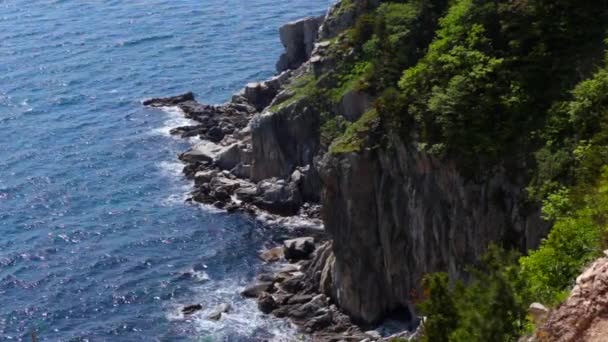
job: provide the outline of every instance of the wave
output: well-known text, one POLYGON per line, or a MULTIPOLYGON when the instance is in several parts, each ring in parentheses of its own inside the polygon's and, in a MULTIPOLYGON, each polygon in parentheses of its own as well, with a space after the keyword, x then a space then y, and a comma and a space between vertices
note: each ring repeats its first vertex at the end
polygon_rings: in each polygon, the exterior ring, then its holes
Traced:
POLYGON ((244 300, 240 294, 245 287, 233 278, 220 281, 211 281, 194 288, 195 293, 194 301, 198 300, 203 307, 201 311, 189 316, 184 316, 181 310, 185 304, 172 303, 166 314, 166 318, 171 321, 184 321, 190 324, 200 337, 211 336, 215 340, 230 340, 247 339, 254 336, 271 341, 292 341, 297 334, 295 326, 284 320, 265 315, 258 310, 256 300, 244 300), (228 313, 223 313, 218 321, 211 320, 207 317, 221 304, 229 304, 231 308, 228 313))
MULTIPOLYGON (((177 139, 184 140, 180 137, 176 136, 170 134, 171 129, 182 126, 195 125, 198 123, 193 120, 186 118, 184 112, 178 107, 174 106, 172 107, 160 107, 161 111, 167 115, 167 119, 161 127, 152 130, 152 134, 165 136, 170 137, 177 139)), ((188 140, 192 143, 196 142, 197 138, 188 140)))
POLYGON ((154 35, 152 36, 137 38, 125 41, 121 41, 115 44, 118 46, 133 46, 138 45, 144 43, 174 38, 174 35, 154 35))

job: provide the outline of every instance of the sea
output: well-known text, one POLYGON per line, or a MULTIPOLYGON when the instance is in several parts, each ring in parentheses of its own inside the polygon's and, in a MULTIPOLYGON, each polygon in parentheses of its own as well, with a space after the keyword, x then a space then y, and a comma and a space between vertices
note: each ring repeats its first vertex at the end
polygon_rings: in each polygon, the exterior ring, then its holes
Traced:
POLYGON ((193 142, 170 136, 169 129, 188 123, 178 111, 146 108, 140 104, 144 99, 193 91, 200 102, 223 103, 248 82, 263 80, 275 74, 274 65, 283 49, 277 31, 282 24, 302 17, 324 14, 333 0, 0 0, 0 341, 291 341, 303 339, 288 322, 263 315, 257 310, 255 301, 243 299, 239 294, 263 266, 257 252, 268 243, 268 228, 252 219, 185 202, 192 185, 183 177, 177 156, 193 142), (226 303, 233 308, 217 322, 206 318, 217 305, 226 303), (180 313, 183 306, 200 303, 204 309, 189 317, 180 313))

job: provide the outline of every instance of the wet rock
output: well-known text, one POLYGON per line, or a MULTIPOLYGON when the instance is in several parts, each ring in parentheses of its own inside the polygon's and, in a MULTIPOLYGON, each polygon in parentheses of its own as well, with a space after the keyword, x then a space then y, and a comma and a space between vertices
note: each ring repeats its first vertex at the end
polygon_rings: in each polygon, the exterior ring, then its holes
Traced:
POLYGON ((148 100, 142 101, 144 106, 158 107, 169 106, 174 106, 183 102, 190 101, 194 101, 194 96, 192 92, 189 92, 184 94, 172 97, 160 98, 153 98, 148 100))
POLYGON ((218 174, 218 170, 206 170, 202 171, 197 171, 194 175, 195 184, 199 184, 208 183, 218 174))
POLYGON ((278 261, 282 259, 284 255, 283 252, 283 248, 279 247, 273 247, 275 248, 267 249, 263 250, 260 254, 260 258, 266 262, 274 262, 278 261))
POLYGON ((202 310, 202 308, 203 308, 201 304, 193 304, 195 305, 190 305, 185 307, 182 309, 182 313, 185 315, 190 315, 198 311, 202 310))
POLYGON ((272 288, 273 284, 272 282, 260 282, 258 283, 253 285, 247 288, 241 293, 244 297, 251 298, 256 298, 261 294, 268 291, 272 288))
POLYGON ((258 298, 258 307, 263 313, 268 314, 272 312, 273 310, 277 308, 277 305, 274 299, 269 293, 265 292, 262 292, 258 298))
POLYGON ((230 304, 224 303, 223 303, 214 308, 214 309, 207 317, 208 319, 213 320, 219 320, 221 317, 223 313, 228 313, 231 309, 231 308, 230 304))
POLYGON ((286 259, 295 261, 297 260, 308 259, 315 249, 314 238, 310 237, 303 237, 301 238, 292 239, 284 241, 284 254, 286 259))

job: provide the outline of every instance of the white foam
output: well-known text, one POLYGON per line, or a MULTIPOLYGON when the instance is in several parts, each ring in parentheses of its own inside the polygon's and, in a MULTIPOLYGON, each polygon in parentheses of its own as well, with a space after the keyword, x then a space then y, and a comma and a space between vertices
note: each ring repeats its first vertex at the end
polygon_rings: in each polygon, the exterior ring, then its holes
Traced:
POLYGON ((250 336, 263 331, 264 337, 268 337, 270 341, 292 341, 297 334, 295 327, 286 320, 262 314, 257 307, 256 300, 244 300, 239 293, 245 288, 232 278, 218 282, 207 282, 192 289, 198 293, 192 301, 202 303, 204 309, 190 316, 184 316, 181 311, 184 304, 173 304, 166 316, 171 321, 182 321, 189 324, 202 336, 211 336, 216 340, 223 340, 227 337, 237 334, 241 336, 250 336), (227 313, 223 313, 220 320, 216 321, 207 318, 219 304, 230 304, 231 310, 227 313))
POLYGON ((158 107, 168 116, 162 127, 152 130, 153 134, 176 138, 181 139, 180 137, 171 135, 170 133, 171 129, 182 126, 196 125, 198 123, 196 121, 186 118, 184 112, 180 108, 176 106, 170 107, 158 107))

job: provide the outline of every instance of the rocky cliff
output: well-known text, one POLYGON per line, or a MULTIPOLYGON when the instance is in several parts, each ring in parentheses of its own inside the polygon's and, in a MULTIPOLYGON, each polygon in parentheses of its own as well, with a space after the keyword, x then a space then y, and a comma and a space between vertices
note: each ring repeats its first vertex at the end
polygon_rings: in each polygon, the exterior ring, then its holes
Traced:
POLYGON ((322 214, 326 229, 334 240, 333 249, 335 260, 332 272, 333 286, 331 294, 342 308, 361 322, 376 322, 389 312, 400 307, 411 307, 412 293, 420 289, 422 277, 429 272, 446 271, 454 278, 461 278, 465 273, 465 266, 474 264, 485 251, 491 242, 512 246, 522 250, 535 247, 546 231, 546 224, 541 221, 537 207, 525 207, 524 180, 512 177, 499 168, 478 179, 470 179, 462 175, 452 162, 432 157, 393 136, 391 149, 367 149, 361 152, 326 156, 321 164, 321 172, 324 186, 322 198, 323 206, 322 214))
MULTIPOLYGON (((286 51, 277 64, 277 69, 284 72, 268 81, 248 85, 226 105, 210 106, 195 103, 192 97, 150 100, 147 105, 177 105, 201 125, 175 130, 184 136, 198 135, 214 144, 202 143, 182 155, 181 159, 187 163, 185 172, 197 182, 193 199, 232 211, 242 209, 251 212, 259 209, 279 215, 303 215, 314 218, 315 214, 306 203, 321 202, 323 224, 332 242, 318 249, 311 261, 301 264, 296 276, 274 278, 259 294, 264 311, 316 323, 307 327, 314 330, 345 319, 336 312, 335 304, 359 324, 375 324, 394 310, 405 309, 413 315, 412 295, 420 290, 422 277, 429 272, 446 271, 454 278, 466 277, 465 266, 475 263, 492 241, 524 251, 537 245, 549 227, 540 219, 538 207, 526 204, 524 190, 527 180, 521 174, 497 165, 474 177, 464 174, 453 158, 433 156, 420 150, 414 143, 391 133, 382 144, 366 143, 351 151, 328 150, 328 142, 322 142, 331 123, 357 122, 372 106, 375 96, 370 90, 352 88, 338 94, 331 105, 319 106, 315 93, 318 84, 332 84, 332 73, 353 56, 352 48, 337 54, 333 47, 340 44, 344 31, 353 27, 358 17, 379 5, 379 1, 351 0, 338 3, 322 18, 307 18, 287 25, 279 31, 286 51), (278 303, 289 305, 288 309, 277 308, 278 303)), ((332 87, 345 87, 339 82, 332 87)))

